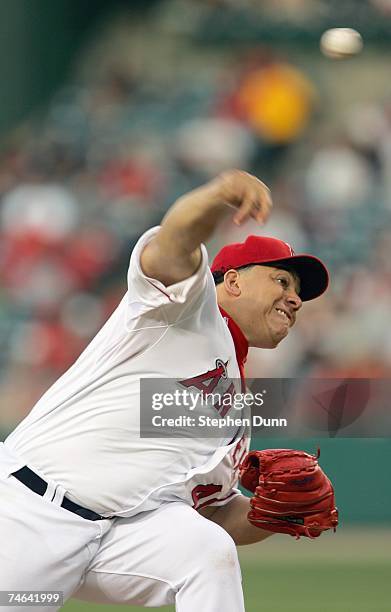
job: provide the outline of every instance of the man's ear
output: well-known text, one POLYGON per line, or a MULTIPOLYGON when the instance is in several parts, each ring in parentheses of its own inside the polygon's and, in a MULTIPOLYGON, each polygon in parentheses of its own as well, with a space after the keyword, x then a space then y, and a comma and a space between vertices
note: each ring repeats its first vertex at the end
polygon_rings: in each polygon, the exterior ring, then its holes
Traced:
POLYGON ((242 291, 239 280, 240 278, 240 273, 234 269, 230 269, 225 273, 223 282, 225 290, 226 290, 227 294, 233 297, 238 297, 241 295, 242 291))

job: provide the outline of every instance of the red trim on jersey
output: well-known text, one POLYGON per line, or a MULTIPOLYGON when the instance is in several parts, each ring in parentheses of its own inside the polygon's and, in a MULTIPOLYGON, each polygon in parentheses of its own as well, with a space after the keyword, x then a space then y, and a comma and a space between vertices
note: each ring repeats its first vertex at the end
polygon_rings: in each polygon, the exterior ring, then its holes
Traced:
POLYGON ((221 498, 213 498, 210 500, 208 500, 203 503, 196 508, 194 509, 199 510, 202 508, 210 505, 216 502, 220 502, 224 501, 237 494, 237 492, 236 491, 232 491, 230 494, 225 497, 221 498))
POLYGON ((170 302, 174 302, 173 301, 171 297, 170 294, 166 293, 164 290, 157 286, 152 282, 148 279, 146 279, 149 284, 152 285, 152 286, 163 294, 168 298, 170 302))
POLYGON ((192 492, 193 506, 194 508, 198 509, 198 505, 201 499, 208 497, 221 491, 222 489, 222 485, 218 485, 213 483, 209 483, 204 485, 200 484, 193 488, 192 492))
POLYGON ((219 306, 220 313, 227 322, 228 328, 230 332, 234 342, 237 360, 240 372, 242 383, 242 390, 244 393, 245 387, 245 382, 244 365, 247 359, 248 351, 249 347, 248 342, 246 338, 240 328, 235 321, 231 318, 229 314, 225 312, 223 308, 219 306))
POLYGON ((235 447, 232 459, 234 464, 233 469, 236 470, 239 466, 247 453, 247 446, 246 441, 247 441, 245 437, 242 437, 238 442, 236 446, 235 447))

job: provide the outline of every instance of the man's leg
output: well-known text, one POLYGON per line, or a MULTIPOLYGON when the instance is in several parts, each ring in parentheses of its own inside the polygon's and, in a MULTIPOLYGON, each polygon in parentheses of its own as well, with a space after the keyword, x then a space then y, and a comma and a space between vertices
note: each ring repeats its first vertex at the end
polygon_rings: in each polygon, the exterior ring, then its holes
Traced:
POLYGON ((188 505, 179 502, 166 504, 156 510, 144 513, 129 519, 117 518, 111 529, 102 540, 99 551, 91 563, 83 585, 74 597, 102 603, 116 603, 146 606, 161 606, 175 602, 177 612, 215 612, 219 610, 226 612, 243 612, 244 608, 240 569, 235 545, 231 537, 222 528, 201 516, 188 505))
MULTIPOLYGON (((61 591, 64 595, 64 601, 71 596, 81 583, 85 569, 98 548, 101 535, 110 525, 109 521, 100 521, 94 522, 83 519, 36 494, 12 476, 0 477, 0 591, 61 591)), ((13 606, 1 606, 1 612, 16 612, 20 609, 14 602, 13 606)), ((34 605, 35 612, 53 610, 61 605, 51 607, 34 605)), ((25 611, 26 605, 20 607, 21 612, 25 611)))

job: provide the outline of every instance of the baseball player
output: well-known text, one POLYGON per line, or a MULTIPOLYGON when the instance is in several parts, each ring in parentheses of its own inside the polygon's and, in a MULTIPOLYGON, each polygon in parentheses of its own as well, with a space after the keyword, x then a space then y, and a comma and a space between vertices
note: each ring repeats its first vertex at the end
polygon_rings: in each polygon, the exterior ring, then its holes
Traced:
MULTIPOLYGON (((243 243, 223 247, 209 270, 206 248, 202 245, 228 213, 238 225, 250 217, 265 223, 272 205, 268 188, 254 176, 234 169, 176 201, 159 226, 143 234, 130 256, 127 291, 117 309, 75 363, 39 400, 28 415, 0 446, 0 591, 62 591, 65 600, 73 596, 91 601, 160 607, 174 602, 179 612, 241 612, 244 607, 236 545, 258 542, 275 532, 314 537, 337 524, 332 485, 318 465, 316 457, 295 451, 248 451, 248 431, 239 426, 233 434, 206 438, 182 437, 140 438, 140 378, 175 380, 174 384, 201 394, 219 386, 232 395, 243 387, 244 367, 249 346, 274 349, 289 332, 304 301, 317 297, 327 288, 328 274, 324 264, 310 255, 295 255, 289 245, 277 239, 251 236, 243 243), (253 493, 251 500, 236 489, 240 472, 241 483, 253 493)), ((216 406, 206 406, 204 410, 216 414, 216 406)))

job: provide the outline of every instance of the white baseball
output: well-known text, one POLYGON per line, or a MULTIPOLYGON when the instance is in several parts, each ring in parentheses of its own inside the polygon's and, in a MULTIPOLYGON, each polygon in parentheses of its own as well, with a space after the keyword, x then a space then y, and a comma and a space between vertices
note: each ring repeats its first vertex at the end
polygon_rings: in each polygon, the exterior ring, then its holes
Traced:
POLYGON ((341 59, 351 57, 359 53, 363 47, 363 41, 359 32, 351 28, 331 28, 333 29, 326 30, 321 37, 320 44, 321 51, 328 57, 335 59, 341 59))

